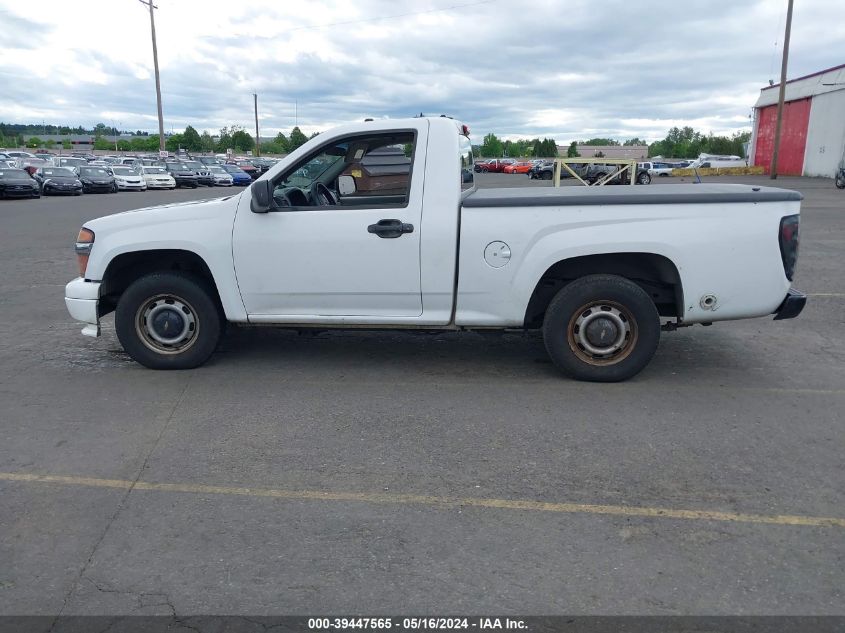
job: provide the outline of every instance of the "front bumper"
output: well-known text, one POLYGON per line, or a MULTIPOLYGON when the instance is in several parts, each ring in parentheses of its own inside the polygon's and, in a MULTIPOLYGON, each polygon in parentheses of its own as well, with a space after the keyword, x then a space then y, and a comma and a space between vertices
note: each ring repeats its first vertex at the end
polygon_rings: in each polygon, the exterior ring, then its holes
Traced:
POLYGON ((80 277, 68 283, 65 289, 65 304, 72 318, 85 324, 82 330, 83 335, 95 337, 100 335, 99 315, 98 311, 100 282, 88 281, 80 277))
POLYGON ((43 194, 74 194, 82 192, 82 186, 64 185, 55 185, 51 183, 43 186, 43 194))
POLYGON ((142 191, 146 189, 147 187, 146 183, 122 183, 118 181, 117 183, 118 189, 123 190, 133 190, 142 191))
POLYGON ((794 318, 798 316, 802 311, 806 304, 807 299, 807 295, 794 289, 790 288, 786 297, 774 313, 775 315, 774 320, 780 320, 794 318))
POLYGON ((99 192, 106 193, 111 192, 114 188, 114 183, 98 183, 84 184, 83 182, 83 191, 87 193, 94 193, 99 192))
POLYGON ((36 188, 20 189, 14 189, 6 188, 0 191, 0 197, 12 198, 17 197, 22 198, 40 195, 40 190, 36 188))

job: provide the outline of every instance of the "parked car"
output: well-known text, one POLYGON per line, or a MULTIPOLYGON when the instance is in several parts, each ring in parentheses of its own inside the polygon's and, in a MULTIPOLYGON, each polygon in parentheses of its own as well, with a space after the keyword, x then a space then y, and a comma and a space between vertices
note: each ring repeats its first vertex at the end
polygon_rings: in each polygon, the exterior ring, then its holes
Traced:
POLYGON ((10 150, 5 152, 9 156, 17 160, 22 159, 33 159, 38 158, 34 154, 24 151, 14 150, 10 150))
POLYGON ((42 195, 58 194, 77 195, 81 195, 83 191, 81 182, 72 169, 64 167, 42 167, 34 175, 35 180, 39 183, 42 195))
MULTIPOLYGON (((529 169, 528 173, 529 179, 535 179, 552 180, 553 178, 555 161, 546 160, 534 165, 529 169)), ((569 164, 570 168, 580 175, 584 169, 584 164, 569 164)), ((561 179, 571 178, 572 174, 566 168, 561 167, 560 175, 561 179)))
POLYGON ((474 171, 483 173, 492 172, 502 172, 505 166, 516 163, 516 159, 490 159, 474 166, 474 171))
POLYGON ((81 166, 88 166, 88 161, 83 158, 77 157, 59 157, 56 162, 57 166, 61 167, 65 167, 73 170, 74 169, 81 166))
MULTIPOLYGON (((661 332, 694 324, 774 315, 776 319, 795 318, 805 306, 807 296, 791 288, 797 256, 801 193, 777 188, 735 184, 664 185, 645 192, 643 188, 524 188, 475 189, 473 182, 459 187, 461 169, 471 164, 472 149, 466 128, 451 119, 435 117, 370 121, 322 132, 241 194, 110 215, 85 222, 75 241, 80 274, 64 288, 69 315, 84 324, 83 334, 98 336, 102 317, 114 309, 114 333, 131 359, 156 370, 199 367, 215 352, 226 322, 310 329, 368 327, 456 331, 466 329, 541 329, 550 358, 563 374, 582 380, 609 382, 626 380, 646 367, 657 350, 661 332), (369 151, 414 144, 413 161, 402 193, 356 195, 359 176, 347 171, 369 151), (321 156, 335 158, 321 173, 310 170, 309 164, 321 156)), ((100 345, 90 354, 105 354, 100 345)))
POLYGON ((239 160, 235 160, 230 162, 238 167, 244 172, 251 177, 252 180, 256 180, 260 177, 261 173, 260 169, 259 169, 248 160, 239 160))
POLYGON ((194 159, 205 165, 221 165, 225 163, 225 161, 220 159, 213 156, 201 156, 194 159))
POLYGON ((532 166, 531 162, 516 162, 516 163, 505 165, 503 169, 503 173, 522 174, 527 174, 532 166))
POLYGON ((39 198, 41 195, 39 183, 34 179, 25 171, 19 168, 9 169, 0 168, 0 198, 39 198))
MULTIPOLYGON (((621 171, 624 165, 610 164, 598 164, 588 163, 585 170, 578 174, 591 185, 595 184, 611 174, 617 174, 603 183, 606 185, 630 184, 630 177, 629 170, 621 171)), ((638 166, 637 170, 636 181, 636 185, 647 185, 651 183, 651 176, 647 170, 638 166)))
POLYGON ((835 178, 835 186, 839 189, 845 189, 845 166, 840 166, 837 171, 835 178))
POLYGON ((184 165, 193 170, 197 177, 198 184, 211 187, 214 186, 214 178, 208 170, 207 166, 197 161, 189 160, 183 162, 184 165))
POLYGON ((234 185, 241 186, 249 185, 252 181, 251 176, 245 172, 239 167, 233 164, 225 164, 220 166, 232 177, 234 185))
POLYGON ((268 158, 259 157, 250 159, 250 161, 255 167, 259 169, 261 174, 266 173, 269 169, 275 165, 275 161, 268 158))
POLYGON ((673 167, 666 163, 658 162, 653 163, 651 168, 647 170, 650 176, 656 176, 667 177, 672 175, 673 167))
POLYGON ((75 168, 82 185, 84 193, 116 193, 118 189, 115 179, 108 171, 105 167, 88 165, 75 168))
POLYGON ((19 158, 15 159, 18 167, 27 171, 32 175, 40 168, 53 166, 52 161, 39 158, 19 158))
POLYGON ((176 183, 176 187, 182 187, 197 188, 198 184, 198 178, 194 171, 189 168, 181 162, 166 162, 164 167, 170 174, 174 178, 176 183))
POLYGON ((146 165, 139 168, 148 189, 176 189, 176 182, 172 175, 162 166, 158 165, 146 165))
POLYGON ((108 169, 114 178, 119 190, 136 191, 146 191, 147 187, 145 180, 137 169, 127 166, 115 165, 108 169))
POLYGON ((205 166, 206 168, 213 178, 213 184, 216 186, 232 186, 234 182, 232 175, 227 172, 221 165, 215 164, 210 164, 205 166))

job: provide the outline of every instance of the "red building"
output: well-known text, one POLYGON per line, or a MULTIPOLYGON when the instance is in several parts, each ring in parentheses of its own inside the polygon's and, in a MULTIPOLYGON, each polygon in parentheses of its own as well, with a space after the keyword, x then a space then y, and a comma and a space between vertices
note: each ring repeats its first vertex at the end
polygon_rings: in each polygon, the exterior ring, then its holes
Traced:
MULTIPOLYGON (((845 159, 845 64, 788 81, 785 86, 785 98, 777 172, 784 175, 833 176, 839 163, 845 159)), ((755 120, 749 155, 754 165, 762 166, 770 173, 773 151, 779 90, 779 83, 763 88, 755 106, 755 120)))

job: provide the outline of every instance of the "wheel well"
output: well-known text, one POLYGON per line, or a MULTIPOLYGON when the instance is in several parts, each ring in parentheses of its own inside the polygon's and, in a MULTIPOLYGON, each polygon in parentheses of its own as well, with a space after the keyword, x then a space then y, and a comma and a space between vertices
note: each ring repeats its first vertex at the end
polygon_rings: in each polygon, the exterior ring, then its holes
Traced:
POLYGON ((101 316, 114 310, 121 295, 134 281, 143 276, 154 272, 175 271, 188 272, 207 281, 213 299, 222 310, 222 306, 217 288, 212 273, 203 259, 193 252, 182 250, 145 250, 121 254, 114 258, 109 264, 103 276, 100 296, 99 311, 101 316))
POLYGON ((679 273, 673 262, 664 256, 650 253, 623 252, 575 257, 560 261, 548 268, 537 283, 528 304, 525 315, 525 328, 536 328, 541 326, 547 307, 558 291, 571 281, 587 275, 596 274, 615 274, 631 280, 647 292, 654 302, 660 316, 677 317, 683 314, 683 291, 679 273))

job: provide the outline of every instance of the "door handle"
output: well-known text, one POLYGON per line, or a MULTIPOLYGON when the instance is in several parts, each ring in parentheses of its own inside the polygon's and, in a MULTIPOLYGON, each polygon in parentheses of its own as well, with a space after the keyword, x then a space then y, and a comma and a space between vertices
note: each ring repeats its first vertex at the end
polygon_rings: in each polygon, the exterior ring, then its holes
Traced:
POLYGON ((408 223, 404 223, 397 219, 383 219, 378 222, 367 227, 368 232, 376 235, 381 238, 397 238, 406 233, 411 233, 415 230, 413 224, 408 223))

